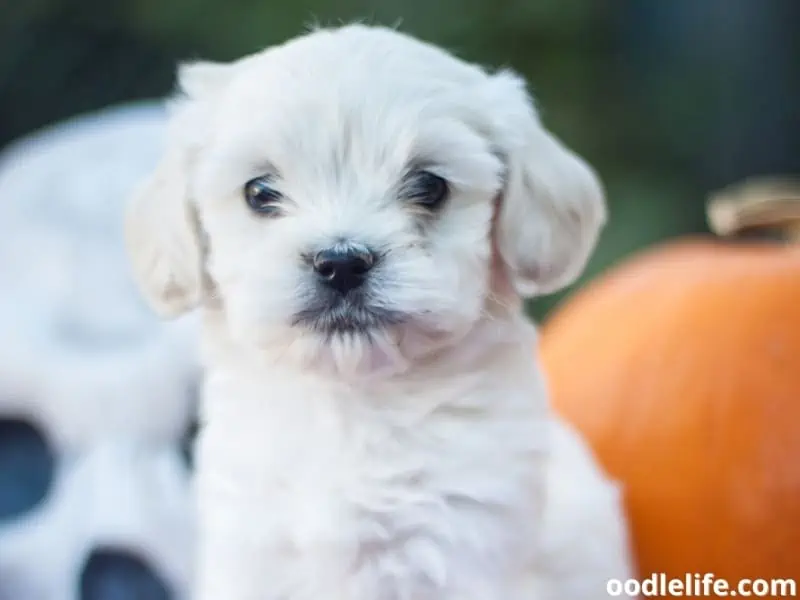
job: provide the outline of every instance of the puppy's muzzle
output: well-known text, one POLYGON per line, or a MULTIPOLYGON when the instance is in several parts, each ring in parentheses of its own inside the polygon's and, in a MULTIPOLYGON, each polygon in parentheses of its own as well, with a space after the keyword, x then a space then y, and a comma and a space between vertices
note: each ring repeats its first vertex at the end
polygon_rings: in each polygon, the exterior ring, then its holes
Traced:
POLYGON ((356 334, 368 334, 371 330, 406 321, 407 316, 387 307, 381 296, 380 276, 376 273, 383 257, 365 245, 346 241, 339 242, 312 255, 305 256, 316 284, 303 298, 305 306, 293 316, 292 323, 326 335, 341 333, 356 334))
POLYGON ((318 252, 313 258, 312 265, 317 278, 326 286, 344 295, 362 286, 371 270, 377 261, 376 254, 364 246, 352 245, 338 245, 318 252))

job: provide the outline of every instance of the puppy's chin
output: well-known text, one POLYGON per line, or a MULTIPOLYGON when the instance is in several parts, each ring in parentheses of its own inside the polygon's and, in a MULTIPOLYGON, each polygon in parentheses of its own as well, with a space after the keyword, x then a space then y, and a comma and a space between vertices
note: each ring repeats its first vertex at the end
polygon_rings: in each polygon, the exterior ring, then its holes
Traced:
POLYGON ((292 346, 300 352, 298 357, 306 366, 347 379, 369 377, 385 377, 404 372, 410 367, 410 361, 403 354, 397 343, 395 331, 389 326, 366 329, 362 328, 324 332, 312 331, 300 333, 292 346))
POLYGON ((244 290, 240 293, 229 295, 226 304, 226 321, 232 341, 247 351, 273 363, 281 363, 344 378, 387 377, 403 373, 425 362, 433 354, 455 345, 473 328, 482 315, 486 292, 477 280, 469 289, 429 275, 423 278, 424 269, 416 269, 413 280, 407 277, 401 282, 386 282, 381 292, 373 291, 371 296, 354 298, 346 302, 296 291, 290 295, 244 290))
POLYGON ((232 331, 235 341, 254 350, 266 361, 290 365, 345 379, 382 378, 402 374, 421 362, 428 356, 447 346, 456 344, 470 329, 470 325, 464 324, 457 328, 444 329, 432 319, 419 320, 411 319, 405 321, 377 326, 355 326, 351 328, 337 327, 327 330, 300 324, 265 327, 237 327, 232 331))

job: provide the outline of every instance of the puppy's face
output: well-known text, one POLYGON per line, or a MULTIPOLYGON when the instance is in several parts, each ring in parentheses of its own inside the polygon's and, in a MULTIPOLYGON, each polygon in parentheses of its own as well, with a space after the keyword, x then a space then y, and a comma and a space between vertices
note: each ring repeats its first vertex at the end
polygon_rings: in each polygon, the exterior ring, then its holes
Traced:
POLYGON ((128 218, 128 241, 137 278, 155 307, 165 313, 179 313, 214 295, 224 311, 230 335, 240 343, 313 361, 325 359, 340 368, 375 368, 410 360, 461 337, 481 318, 492 290, 492 269, 500 268, 520 295, 551 291, 571 280, 583 266, 604 217, 602 195, 592 172, 542 128, 519 80, 508 72, 492 76, 439 50, 390 30, 352 26, 330 31, 318 31, 229 65, 201 63, 182 68, 180 79, 185 97, 177 104, 162 165, 134 198, 128 218))

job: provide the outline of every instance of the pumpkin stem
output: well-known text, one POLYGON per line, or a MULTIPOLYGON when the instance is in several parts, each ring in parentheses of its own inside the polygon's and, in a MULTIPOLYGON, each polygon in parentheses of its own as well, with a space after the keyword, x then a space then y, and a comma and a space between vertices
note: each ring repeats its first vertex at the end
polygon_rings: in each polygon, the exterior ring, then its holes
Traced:
POLYGON ((776 178, 761 178, 746 181, 723 189, 711 195, 707 207, 707 219, 712 232, 723 237, 732 237, 754 232, 775 233, 783 240, 800 243, 800 180, 776 178))

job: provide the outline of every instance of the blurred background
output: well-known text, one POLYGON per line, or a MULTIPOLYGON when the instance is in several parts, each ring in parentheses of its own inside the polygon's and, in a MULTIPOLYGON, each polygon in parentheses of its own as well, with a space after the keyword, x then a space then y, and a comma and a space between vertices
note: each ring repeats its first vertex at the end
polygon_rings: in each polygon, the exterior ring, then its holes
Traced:
MULTIPOLYGON (((404 30, 445 46, 465 58, 496 66, 511 65, 529 78, 548 126, 598 168, 607 188, 612 218, 583 282, 627 254, 668 237, 705 231, 704 202, 709 191, 757 174, 800 174, 800 2, 793 0, 310 0, 299 2, 267 0, 1 0, 0 13, 0 147, 19 136, 60 119, 129 100, 162 96, 171 90, 175 61, 189 58, 232 59, 292 36, 309 22, 334 23, 358 18, 382 24, 400 24, 404 30)), ((532 308, 537 318, 544 315, 564 294, 540 300, 532 308)))

